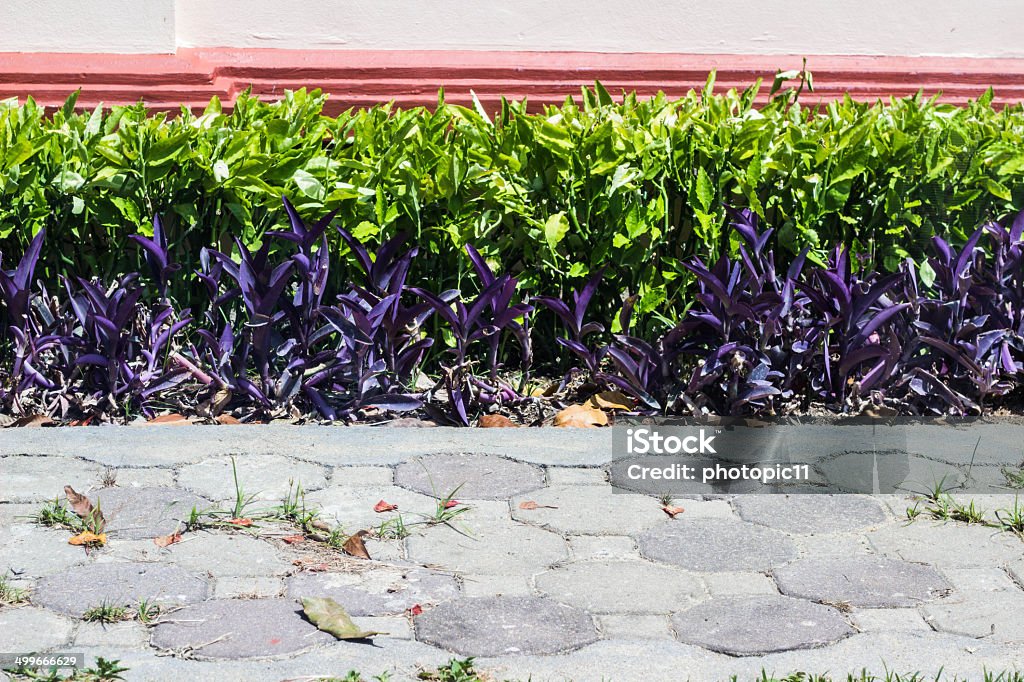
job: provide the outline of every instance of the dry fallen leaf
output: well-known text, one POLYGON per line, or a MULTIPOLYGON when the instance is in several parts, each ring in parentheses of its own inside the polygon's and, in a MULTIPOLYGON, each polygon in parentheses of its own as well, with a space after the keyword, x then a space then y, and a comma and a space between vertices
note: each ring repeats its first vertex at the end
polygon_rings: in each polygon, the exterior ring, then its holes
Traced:
POLYGON ((551 382, 546 385, 533 388, 528 394, 532 397, 550 397, 556 393, 561 383, 557 382, 551 382))
POLYGON ((241 424, 240 420, 230 415, 226 414, 221 414, 216 417, 217 422, 222 425, 236 425, 241 424))
POLYGON ((634 405, 632 400, 621 392, 616 390, 611 390, 595 394, 588 399, 584 405, 591 408, 609 410, 620 410, 629 411, 634 409, 634 405))
POLYGON ((532 501, 524 501, 519 504, 519 508, 523 510, 534 510, 542 508, 553 509, 557 509, 557 506, 547 505, 541 505, 536 502, 531 500, 532 501))
POLYGON ((684 512, 686 510, 682 507, 676 506, 665 505, 661 508, 666 514, 673 518, 674 518, 679 514, 684 512))
POLYGON ((90 415, 85 418, 73 421, 68 425, 77 427, 90 425, 94 419, 94 415, 90 415))
POLYGON ((300 534, 296 534, 288 536, 282 538, 283 541, 288 544, 297 544, 302 542, 306 539, 304 535, 300 534))
POLYGON ((559 427, 576 427, 591 428, 608 425, 608 420, 607 415, 601 410, 583 405, 572 405, 562 410, 555 415, 554 422, 554 426, 559 427))
POLYGON ((5 426, 12 427, 43 427, 54 426, 55 422, 48 416, 36 414, 19 417, 5 426))
POLYGON ((409 612, 412 616, 417 616, 422 614, 423 610, 420 604, 417 603, 410 607, 409 612))
POLYGON ((251 527, 253 524, 253 520, 248 518, 231 518, 226 521, 226 523, 237 526, 244 527, 251 527))
POLYGON ((478 421, 478 426, 481 428, 517 428, 520 426, 513 422, 506 416, 494 414, 495 415, 483 415, 478 421))
POLYGON ((460 504, 459 500, 445 500, 442 505, 444 509, 450 509, 460 504))
POLYGON ((382 513, 396 510, 398 509, 398 505, 386 502, 382 498, 374 507, 374 511, 378 513, 382 513))
POLYGON ((341 640, 371 638, 375 635, 382 635, 388 633, 376 631, 365 631, 355 625, 343 607, 334 600, 326 597, 303 597, 301 601, 305 616, 322 631, 328 632, 341 640))
POLYGON ((67 485, 63 488, 67 498, 73 512, 83 520, 88 528, 97 533, 102 531, 105 526, 105 520, 101 511, 98 507, 94 508, 90 500, 84 495, 77 493, 71 486, 67 485))
POLYGON ((346 540, 342 547, 343 551, 348 554, 360 558, 369 559, 371 558, 369 554, 362 538, 369 533, 365 530, 360 530, 346 540))
POLYGON ((69 544, 79 546, 98 546, 106 544, 107 538, 105 533, 96 534, 90 531, 84 531, 68 539, 69 544))
POLYGON ((167 426, 190 425, 192 424, 192 420, 178 413, 174 413, 170 414, 160 415, 144 422, 144 425, 162 425, 167 426))
POLYGON ((154 538, 153 541, 157 546, 163 548, 181 541, 182 537, 181 532, 176 532, 169 535, 154 538))
POLYGON ((327 532, 329 532, 332 530, 330 525, 324 521, 319 519, 316 519, 310 524, 313 528, 327 532))

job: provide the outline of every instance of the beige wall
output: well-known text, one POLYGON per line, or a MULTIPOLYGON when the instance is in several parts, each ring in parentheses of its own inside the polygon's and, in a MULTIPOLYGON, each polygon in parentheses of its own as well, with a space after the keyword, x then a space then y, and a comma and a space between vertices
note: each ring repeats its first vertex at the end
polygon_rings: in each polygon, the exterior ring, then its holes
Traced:
POLYGON ((0 0, 0 51, 170 52, 179 47, 227 46, 305 49, 442 49, 765 54, 859 54, 1024 57, 1024 45, 1018 31, 1024 20, 1024 0, 695 0, 624 2, 620 0, 0 0))

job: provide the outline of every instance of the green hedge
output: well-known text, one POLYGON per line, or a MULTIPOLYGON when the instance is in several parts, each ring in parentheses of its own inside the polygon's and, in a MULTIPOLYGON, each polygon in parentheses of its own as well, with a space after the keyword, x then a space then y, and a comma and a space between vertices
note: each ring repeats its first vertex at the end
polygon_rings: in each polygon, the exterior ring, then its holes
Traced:
POLYGON ((676 318, 685 309, 690 281, 679 262, 694 254, 711 257, 736 245, 724 243, 725 206, 752 207, 775 232, 776 250, 790 254, 809 243, 820 260, 835 244, 846 244, 891 270, 903 257, 921 258, 934 233, 959 241, 979 223, 1024 208, 1024 117, 1019 106, 997 112, 987 95, 964 109, 915 98, 871 105, 847 100, 812 109, 799 105, 793 90, 782 90, 763 108, 752 107, 757 85, 741 93, 713 94, 710 86, 681 99, 628 97, 617 105, 600 85, 540 114, 527 114, 524 104, 508 102, 495 114, 440 102, 436 108, 401 111, 385 105, 331 117, 321 115, 324 95, 297 91, 272 104, 242 96, 229 114, 214 100, 204 114, 149 115, 141 105, 74 114, 74 99, 50 117, 31 101, 0 103, 0 246, 8 269, 39 227, 48 227, 44 276, 52 280, 65 269, 107 277, 138 268, 138 254, 126 237, 146 228, 154 211, 164 216, 173 247, 189 263, 204 244, 230 248, 230 236, 257 243, 263 231, 285 224, 279 196, 286 193, 308 219, 337 208, 341 222, 370 244, 402 230, 412 234, 423 255, 416 262, 442 288, 459 286, 469 266, 460 248, 471 242, 502 270, 517 272, 526 291, 563 295, 599 266, 609 265, 598 304, 610 318, 626 293, 640 295, 638 311, 646 326, 676 318))

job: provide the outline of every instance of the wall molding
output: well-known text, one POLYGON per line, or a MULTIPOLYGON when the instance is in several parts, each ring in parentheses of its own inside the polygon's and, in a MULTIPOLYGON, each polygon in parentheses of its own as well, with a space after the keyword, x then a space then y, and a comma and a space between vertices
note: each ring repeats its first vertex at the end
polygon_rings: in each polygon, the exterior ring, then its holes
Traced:
MULTIPOLYGON (((58 107, 73 90, 81 88, 80 108, 144 101, 154 110, 201 109, 216 94, 228 107, 238 93, 249 87, 262 98, 274 99, 285 90, 316 86, 331 94, 328 112, 393 100, 402 107, 436 104, 438 88, 444 86, 448 102, 468 104, 471 89, 489 109, 503 96, 516 99, 528 97, 532 108, 580 94, 580 87, 599 79, 613 95, 625 90, 648 96, 662 90, 675 97, 702 87, 710 69, 717 70, 716 89, 745 88, 761 77, 765 80, 760 99, 765 98, 776 69, 799 69, 802 57, 757 55, 617 54, 569 52, 282 50, 270 49, 179 49, 175 55, 0 53, 0 98, 33 96, 41 104, 58 107)), ((979 58, 808 56, 807 67, 813 74, 816 91, 802 97, 803 102, 830 101, 848 93, 855 99, 868 101, 906 96, 922 89, 928 97, 941 92, 941 100, 958 105, 979 97, 991 85, 998 105, 1015 104, 1024 100, 1024 59, 983 59, 979 58)))

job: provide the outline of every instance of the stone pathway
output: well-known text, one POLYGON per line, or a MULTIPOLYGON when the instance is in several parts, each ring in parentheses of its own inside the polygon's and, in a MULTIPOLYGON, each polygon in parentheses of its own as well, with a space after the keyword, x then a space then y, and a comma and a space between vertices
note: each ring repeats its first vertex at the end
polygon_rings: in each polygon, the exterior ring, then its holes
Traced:
MULTIPOLYGON (((481 430, 242 426, 8 430, 0 434, 0 571, 14 586, 30 590, 31 603, 0 607, 0 651, 73 651, 120 660, 130 680, 200 679, 275 680, 389 671, 393 680, 407 680, 456 656, 476 656, 478 669, 498 679, 567 680, 752 679, 763 669, 773 672, 895 671, 980 677, 983 670, 1024 669, 1024 541, 977 526, 904 520, 908 499, 901 496, 744 496, 675 500, 686 511, 669 519, 655 494, 613 492, 606 481, 611 447, 607 430, 481 430), (366 537, 372 561, 347 557, 311 541, 289 544, 281 538, 296 530, 279 522, 258 523, 258 529, 208 529, 184 533, 182 541, 160 549, 151 539, 174 531, 196 509, 229 509, 235 497, 230 457, 254 510, 280 504, 292 483, 302 483, 308 505, 347 534, 387 526, 389 537, 366 537), (66 483, 98 500, 108 520, 109 545, 89 552, 67 545, 68 531, 41 527, 25 517, 61 494, 66 483), (369 641, 337 641, 303 618, 298 597, 329 596, 346 608, 361 628, 388 632, 369 641), (105 626, 81 620, 85 610, 104 604, 135 606, 143 599, 162 608, 156 623, 124 622, 105 626), (458 503, 448 524, 422 524, 450 494, 458 503), (379 499, 398 505, 397 512, 374 512, 379 499)), ((985 498, 989 510, 1012 503, 1012 497, 985 498)))

